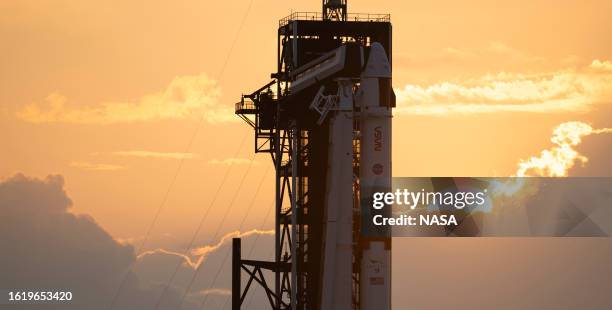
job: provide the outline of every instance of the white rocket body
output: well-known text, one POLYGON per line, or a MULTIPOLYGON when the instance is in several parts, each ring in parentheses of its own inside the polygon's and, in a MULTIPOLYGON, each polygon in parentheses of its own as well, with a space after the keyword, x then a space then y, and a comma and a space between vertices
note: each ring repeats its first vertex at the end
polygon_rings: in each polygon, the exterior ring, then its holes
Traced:
POLYGON ((352 141, 353 131, 352 83, 341 83, 339 92, 340 96, 338 110, 333 113, 330 121, 329 152, 328 156, 329 160, 327 179, 326 205, 325 234, 324 265, 321 310, 352 310, 352 274, 353 238, 352 234, 353 220, 353 147, 352 141))
MULTIPOLYGON (((360 188, 362 200, 366 197, 372 197, 373 191, 391 191, 391 140, 392 108, 390 103, 391 91, 391 67, 384 49, 380 44, 375 42, 371 45, 366 67, 361 76, 360 87, 356 95, 356 101, 360 109, 360 131, 361 135, 360 152, 360 188)), ((360 304, 362 310, 377 309, 391 309, 391 238, 369 238, 362 236, 363 240, 362 245, 363 251, 361 261, 360 290, 360 304)))
MULTIPOLYGON (((338 79, 338 101, 329 114, 329 145, 326 196, 325 200, 324 235, 323 268, 321 294, 321 310, 352 310, 353 228, 353 124, 355 107, 359 107, 360 137, 360 190, 361 200, 372 196, 374 191, 391 191, 391 82, 391 67, 383 47, 375 42, 370 47, 370 51, 365 68, 360 77, 360 87, 353 97, 354 80, 346 79, 338 79)), ((360 309, 367 310, 391 309, 391 240, 387 237, 370 237, 362 235, 361 249, 360 286, 359 299, 360 309)), ((324 118, 330 105, 317 95, 312 105, 324 118)))

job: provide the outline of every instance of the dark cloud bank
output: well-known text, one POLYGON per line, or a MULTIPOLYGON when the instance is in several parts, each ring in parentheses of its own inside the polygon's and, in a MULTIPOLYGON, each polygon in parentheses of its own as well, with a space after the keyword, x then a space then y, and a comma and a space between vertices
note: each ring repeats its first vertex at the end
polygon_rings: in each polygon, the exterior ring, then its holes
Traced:
MULTIPOLYGON (((16 306, 0 305, 2 309, 10 307, 21 309, 107 309, 118 285, 135 259, 133 246, 119 244, 89 216, 72 214, 68 211, 72 203, 63 189, 63 178, 59 176, 50 176, 43 180, 29 178, 22 175, 17 175, 0 183, 0 250, 0 289, 46 289, 69 290, 75 293, 73 304, 53 305, 22 305, 16 306)), ((149 287, 130 272, 126 279, 115 309, 152 309, 160 291, 159 285, 149 287)), ((172 290, 167 293, 161 309, 174 309, 178 303, 179 296, 176 291, 172 290)), ((188 304, 182 309, 196 309, 188 304)))
MULTIPOLYGON (((70 212, 72 202, 65 191, 63 177, 58 175, 50 176, 42 180, 19 174, 0 182, 0 290, 17 289, 67 290, 73 292, 74 300, 72 304, 50 305, 0 305, 0 309, 108 309, 112 299, 125 276, 125 281, 113 309, 153 310, 177 265, 180 266, 171 286, 164 294, 159 310, 177 309, 184 292, 195 272, 176 255, 157 253, 138 260, 132 245, 119 243, 88 215, 78 215, 70 212)), ((228 293, 230 286, 230 264, 225 262, 230 248, 228 243, 208 255, 191 286, 190 292, 180 310, 203 309, 221 309, 222 305, 229 310, 228 293), (216 281, 212 283, 220 268, 222 268, 216 281), (201 306, 206 294, 206 306, 201 306)), ((265 295, 260 291, 248 299, 254 299, 252 310, 263 308, 265 295)), ((268 255, 272 248, 264 246, 256 248, 253 254, 260 257, 268 255)), ((252 247, 255 238, 250 237, 243 240, 243 248, 247 250, 252 247)), ((269 236, 261 236, 259 245, 273 245, 269 236)), ((181 253, 186 247, 181 244, 168 250, 181 253)))

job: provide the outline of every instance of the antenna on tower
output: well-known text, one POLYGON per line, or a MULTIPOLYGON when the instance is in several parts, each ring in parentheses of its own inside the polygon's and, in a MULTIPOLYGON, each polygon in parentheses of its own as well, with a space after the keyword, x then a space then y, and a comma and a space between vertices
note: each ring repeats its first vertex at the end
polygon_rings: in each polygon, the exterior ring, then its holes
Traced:
POLYGON ((338 21, 346 21, 347 17, 347 0, 323 0, 322 11, 323 20, 338 21))

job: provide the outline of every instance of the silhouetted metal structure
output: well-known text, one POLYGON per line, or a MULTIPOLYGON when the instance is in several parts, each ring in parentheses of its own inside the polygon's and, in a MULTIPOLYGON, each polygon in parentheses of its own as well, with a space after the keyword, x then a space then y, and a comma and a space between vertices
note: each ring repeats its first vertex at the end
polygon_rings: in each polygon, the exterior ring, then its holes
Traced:
MULTIPOLYGON (((326 198, 329 182, 327 172, 332 162, 330 156, 330 111, 340 111, 340 101, 348 102, 350 112, 359 111, 352 98, 352 93, 357 87, 373 42, 378 42, 384 49, 387 60, 391 61, 391 30, 390 16, 381 14, 348 14, 346 0, 324 0, 322 13, 294 13, 280 20, 277 35, 277 71, 270 76, 273 80, 248 95, 243 95, 235 107, 235 113, 253 127, 255 132, 255 153, 270 153, 276 171, 275 206, 275 261, 258 261, 241 259, 240 240, 233 240, 232 309, 239 309, 254 282, 262 286, 272 309, 320 309, 322 302, 323 265, 325 252, 326 198), (351 96, 343 98, 339 93, 349 91, 351 96), (248 275, 246 282, 242 282, 241 271, 248 275)), ((351 191, 353 198, 352 257, 351 304, 353 309, 360 309, 359 285, 362 247, 359 231, 360 122, 356 119, 349 124, 349 143, 353 146, 349 162, 353 174, 351 191)), ((388 109, 395 105, 389 79, 385 102, 388 109)))

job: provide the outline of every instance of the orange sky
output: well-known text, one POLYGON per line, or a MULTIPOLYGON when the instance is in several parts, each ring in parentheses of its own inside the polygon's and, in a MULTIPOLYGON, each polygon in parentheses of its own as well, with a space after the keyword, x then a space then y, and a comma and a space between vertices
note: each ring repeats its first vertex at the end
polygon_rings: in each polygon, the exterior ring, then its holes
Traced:
MULTIPOLYGON (((190 236, 227 168, 227 159, 237 160, 200 236, 206 241, 230 204, 253 153, 251 129, 231 114, 233 105, 243 91, 251 91, 267 81, 275 62, 277 20, 294 11, 318 11, 319 2, 254 1, 224 73, 219 73, 249 1, 71 1, 0 1, 0 35, 2 43, 0 62, 0 179, 21 172, 31 176, 63 175, 76 212, 90 214, 116 238, 137 239, 145 233, 183 157, 185 161, 152 236, 158 242, 177 242, 190 236), (189 143, 201 114, 205 116, 190 148, 189 143)), ((386 1, 349 1, 349 12, 392 13, 394 84, 399 101, 394 122, 394 175, 399 176, 468 175, 472 176, 513 175, 519 162, 551 147, 552 129, 561 123, 574 120, 588 122, 595 128, 612 127, 612 43, 609 1, 386 1)), ((235 229, 252 199, 256 208, 244 226, 251 228, 260 224, 272 202, 273 176, 268 156, 257 155, 223 230, 235 229), (261 179, 265 182, 257 198, 254 193, 261 179)), ((585 144, 595 157, 612 137, 605 135, 585 138, 585 144)), ((588 165, 610 165, 599 155, 588 165)))

